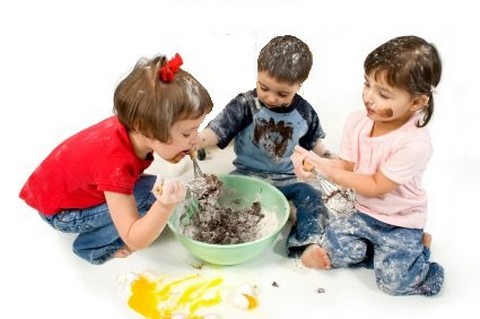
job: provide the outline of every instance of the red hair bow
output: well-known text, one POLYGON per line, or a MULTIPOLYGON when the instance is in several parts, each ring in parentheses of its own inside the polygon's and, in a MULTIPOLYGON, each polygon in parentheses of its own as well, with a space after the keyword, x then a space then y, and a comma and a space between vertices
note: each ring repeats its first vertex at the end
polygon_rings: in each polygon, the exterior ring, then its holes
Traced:
POLYGON ((167 62, 159 69, 158 74, 159 78, 164 82, 171 82, 174 78, 174 74, 178 71, 180 67, 183 63, 183 61, 181 57, 177 52, 174 57, 169 61, 167 62))

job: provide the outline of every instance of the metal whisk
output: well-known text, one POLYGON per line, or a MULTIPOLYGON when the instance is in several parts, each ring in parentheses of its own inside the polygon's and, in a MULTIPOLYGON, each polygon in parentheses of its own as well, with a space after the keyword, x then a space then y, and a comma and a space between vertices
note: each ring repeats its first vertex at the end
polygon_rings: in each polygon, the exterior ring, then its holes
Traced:
POLYGON ((317 186, 319 189, 323 196, 325 206, 326 206, 332 215, 338 217, 338 216, 347 215, 351 213, 355 210, 355 192, 353 189, 345 188, 326 179, 315 171, 317 186))
POLYGON ((183 204, 184 206, 184 213, 180 217, 180 224, 184 225, 188 224, 193 216, 195 214, 200 212, 200 205, 198 201, 199 191, 200 195, 203 187, 201 179, 205 179, 206 176, 201 169, 198 163, 197 158, 197 150, 192 150, 190 153, 190 157, 192 161, 193 165, 194 173, 194 180, 186 184, 187 188, 187 196, 183 204))
POLYGON ((325 205, 333 216, 337 216, 346 215, 352 213, 355 209, 354 203, 355 201, 355 191, 352 189, 345 188, 326 179, 315 169, 313 165, 309 163, 304 161, 302 164, 306 170, 314 173, 316 181, 315 185, 317 189, 319 189, 322 194, 323 199, 325 205))
POLYGON ((195 179, 204 177, 205 174, 203 172, 200 167, 198 163, 197 156, 197 152, 196 150, 192 150, 192 152, 190 152, 190 156, 193 164, 194 173, 194 177, 195 179))

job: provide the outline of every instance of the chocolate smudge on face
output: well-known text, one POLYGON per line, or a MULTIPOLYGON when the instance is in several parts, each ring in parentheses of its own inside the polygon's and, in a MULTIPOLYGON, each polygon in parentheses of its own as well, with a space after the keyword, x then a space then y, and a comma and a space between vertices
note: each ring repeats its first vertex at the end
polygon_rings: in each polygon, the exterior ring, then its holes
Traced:
POLYGON ((381 116, 387 118, 391 118, 393 115, 393 111, 390 107, 389 109, 385 109, 379 110, 376 112, 381 116))

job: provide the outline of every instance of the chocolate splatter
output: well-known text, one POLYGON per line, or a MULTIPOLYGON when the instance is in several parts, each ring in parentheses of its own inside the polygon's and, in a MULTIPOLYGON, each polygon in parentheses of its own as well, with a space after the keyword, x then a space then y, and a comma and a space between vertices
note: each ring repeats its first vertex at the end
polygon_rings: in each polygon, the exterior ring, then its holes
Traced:
POLYGON ((288 141, 292 138, 293 130, 291 123, 286 123, 283 121, 279 121, 277 124, 272 117, 268 122, 266 120, 256 121, 254 131, 254 142, 263 148, 270 156, 278 158, 282 158, 286 151, 288 145, 288 141))

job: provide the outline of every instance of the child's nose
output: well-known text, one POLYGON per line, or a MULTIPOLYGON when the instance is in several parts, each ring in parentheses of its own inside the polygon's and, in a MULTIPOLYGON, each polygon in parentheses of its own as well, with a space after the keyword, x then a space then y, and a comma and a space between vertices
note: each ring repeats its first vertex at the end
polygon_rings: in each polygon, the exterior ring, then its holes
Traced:
POLYGON ((363 99, 366 106, 368 107, 372 107, 374 104, 372 97, 368 90, 365 90, 363 95, 363 99))
POLYGON ((373 109, 374 105, 373 101, 366 99, 365 98, 365 102, 364 102, 366 106, 370 109, 373 109))
POLYGON ((198 131, 193 134, 192 133, 192 137, 190 141, 190 144, 195 147, 195 146, 199 147, 198 146, 200 143, 201 142, 199 133, 198 131))
POLYGON ((276 100, 275 96, 270 94, 271 95, 267 95, 266 100, 267 104, 272 105, 276 105, 276 100))

